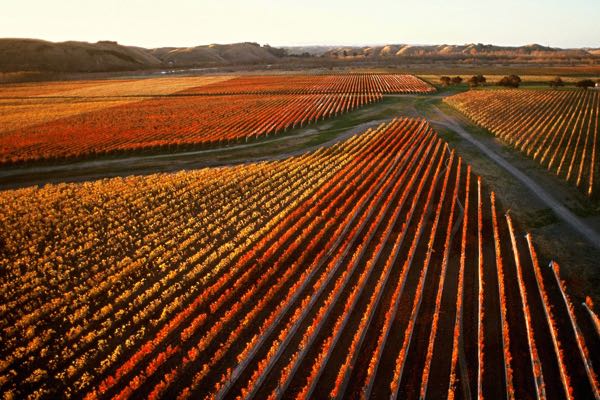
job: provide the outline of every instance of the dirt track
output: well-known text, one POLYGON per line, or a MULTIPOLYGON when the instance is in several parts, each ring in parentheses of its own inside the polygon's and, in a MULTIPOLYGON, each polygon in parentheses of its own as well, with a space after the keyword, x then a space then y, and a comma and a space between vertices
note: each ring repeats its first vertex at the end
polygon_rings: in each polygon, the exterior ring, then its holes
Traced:
POLYGON ((440 119, 432 122, 441 125, 450 129, 475 146, 484 154, 522 183, 556 214, 557 217, 566 223, 579 233, 598 249, 600 249, 600 234, 589 226, 552 196, 532 179, 501 156, 492 150, 475 138, 468 132, 455 120, 434 106, 434 108, 440 119))
MULTIPOLYGON (((364 130, 375 127, 391 118, 377 119, 357 124, 324 142, 287 151, 280 151, 275 154, 235 156, 235 152, 248 150, 271 144, 280 143, 290 140, 315 136, 322 133, 312 128, 292 136, 273 137, 259 142, 235 145, 225 148, 208 149, 167 154, 143 155, 115 159, 82 161, 61 165, 36 166, 6 169, 0 172, 0 189, 7 189, 61 182, 78 182, 111 177, 162 172, 172 172, 187 169, 233 165, 250 162, 277 160, 297 155, 323 147, 330 146, 364 130), (234 155, 226 160, 204 157, 213 154, 229 154, 234 155)), ((559 219, 570 226, 596 248, 600 250, 600 234, 567 208, 554 196, 516 166, 482 142, 471 135, 456 119, 440 110, 436 105, 430 103, 430 108, 436 117, 429 118, 433 125, 437 125, 452 130, 477 148, 481 153, 515 178, 545 205, 552 210, 559 219)), ((413 99, 425 98, 421 95, 391 95, 390 97, 413 99)), ((433 100, 445 97, 448 94, 437 94, 426 98, 433 100)), ((418 114, 415 108, 411 106, 411 110, 418 114)))
POLYGON ((253 143, 234 145, 226 148, 218 148, 165 154, 143 155, 115 159, 83 161, 60 165, 36 166, 0 170, 0 189, 12 189, 49 183, 72 182, 78 182, 136 174, 147 174, 163 172, 172 172, 187 169, 233 165, 252 162, 278 160, 297 155, 323 147, 329 147, 369 128, 373 128, 388 120, 384 118, 358 124, 325 142, 291 151, 280 152, 276 155, 249 157, 231 160, 226 162, 214 160, 199 159, 199 156, 248 149, 293 139, 314 136, 321 132, 311 129, 293 136, 276 137, 258 142, 253 143))

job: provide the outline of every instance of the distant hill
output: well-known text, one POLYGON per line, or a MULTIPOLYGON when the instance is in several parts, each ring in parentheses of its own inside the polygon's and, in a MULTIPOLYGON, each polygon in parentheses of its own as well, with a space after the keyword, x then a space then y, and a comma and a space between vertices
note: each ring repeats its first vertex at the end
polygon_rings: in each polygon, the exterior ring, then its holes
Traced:
POLYGON ((535 57, 544 58, 577 57, 587 57, 600 54, 597 50, 583 49, 562 49, 533 44, 515 47, 489 45, 478 43, 480 44, 450 45, 422 45, 392 44, 381 46, 349 46, 333 47, 329 46, 295 47, 288 47, 284 48, 291 54, 297 54, 306 51, 317 56, 336 58, 352 57, 367 58, 389 58, 412 57, 439 57, 443 58, 495 56, 512 57, 535 57))
POLYGON ((120 45, 115 42, 105 41, 96 43, 76 42, 69 42, 55 43, 41 40, 29 39, 0 39, 0 71, 6 72, 13 71, 41 71, 64 72, 88 72, 130 70, 161 66, 162 62, 145 49, 120 45))
POLYGON ((216 44, 185 48, 167 48, 147 49, 139 47, 126 46, 110 41, 104 41, 93 43, 68 41, 57 43, 33 39, 0 39, 0 72, 21 71, 82 72, 120 71, 168 67, 186 67, 210 65, 229 65, 273 62, 285 55, 284 51, 267 45, 261 46, 255 43, 244 43, 220 45, 216 44))
POLYGON ((418 59, 424 62, 443 60, 458 60, 465 61, 481 59, 492 60, 555 60, 599 60, 600 49, 558 49, 535 44, 517 47, 510 47, 480 44, 452 45, 419 45, 393 44, 378 46, 302 46, 277 48, 250 42, 231 44, 215 44, 192 47, 169 47, 150 49, 122 45, 112 41, 102 41, 95 43, 69 41, 57 43, 33 39, 0 39, 0 72, 47 72, 56 73, 128 71, 165 68, 213 67, 276 64, 284 65, 312 62, 315 66, 322 60, 380 60, 385 63, 406 59, 418 59))
POLYGON ((211 63, 224 65, 229 64, 248 64, 255 63, 274 62, 280 57, 285 55, 281 50, 267 46, 261 46, 255 43, 245 43, 231 44, 225 45, 215 44, 184 48, 175 48, 177 47, 150 49, 149 53, 161 60, 164 63, 171 66, 192 66, 200 64, 209 64, 211 63))

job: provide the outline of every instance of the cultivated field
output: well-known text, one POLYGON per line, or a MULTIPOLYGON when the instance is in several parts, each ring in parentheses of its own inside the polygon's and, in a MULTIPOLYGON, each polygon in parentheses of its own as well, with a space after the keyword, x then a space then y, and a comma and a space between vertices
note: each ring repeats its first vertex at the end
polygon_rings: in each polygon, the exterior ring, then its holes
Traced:
MULTIPOLYGON (((168 95, 192 87, 196 87, 233 78, 229 76, 210 77, 161 78, 147 79, 57 82, 50 82, 38 84, 16 84, 0 86, 0 135, 16 130, 76 115, 139 101, 151 96, 157 96, 168 95)), ((28 135, 34 135, 36 131, 31 131, 28 135)))
POLYGON ((300 94, 331 93, 411 93, 422 94, 435 92, 435 88, 414 76, 410 75, 386 74, 377 74, 367 73, 362 74, 312 75, 304 75, 242 76, 228 81, 218 82, 207 86, 187 89, 184 93, 227 94, 279 93, 300 94))
POLYGON ((28 97, 63 97, 67 96, 84 97, 112 96, 165 95, 195 87, 216 83, 234 78, 234 74, 225 76, 170 77, 166 78, 97 80, 31 83, 19 84, 9 84, 0 86, 0 97, 28 97))
MULTIPOLYGON (((307 95, 181 96, 169 98, 156 98, 120 105, 91 112, 82 112, 73 116, 26 128, 13 130, 0 136, 0 164, 11 164, 34 161, 61 160, 144 150, 180 150, 191 147, 224 145, 229 143, 242 142, 284 132, 288 130, 341 114, 382 99, 380 94, 323 94, 319 95, 307 95)), ((77 107, 79 102, 71 105, 77 107)))
POLYGON ((572 90, 473 90, 444 99, 447 103, 458 109, 478 124, 489 130, 495 135, 537 161, 546 168, 577 187, 588 196, 596 198, 599 184, 598 157, 600 93, 596 91, 572 90))
POLYGON ((591 309, 572 302, 560 280, 558 266, 537 257, 534 237, 525 236, 468 165, 444 143, 424 120, 400 118, 330 147, 283 160, 212 169, 57 185, 0 192, 0 232, 11 232, 1 238, 0 391, 17 397, 154 398, 316 398, 341 397, 404 398, 482 396, 486 398, 598 398, 598 384, 594 367, 599 365, 598 319, 591 309))
POLYGON ((5 165, 41 161, 59 161, 148 150, 156 151, 168 149, 173 150, 192 147, 216 146, 237 142, 243 142, 286 131, 290 129, 353 110, 381 99, 382 93, 426 93, 435 89, 417 78, 405 75, 367 74, 345 75, 217 77, 168 78, 135 80, 63 83, 40 85, 8 85, 0 90, 0 106, 3 112, 0 116, 0 163, 5 165))

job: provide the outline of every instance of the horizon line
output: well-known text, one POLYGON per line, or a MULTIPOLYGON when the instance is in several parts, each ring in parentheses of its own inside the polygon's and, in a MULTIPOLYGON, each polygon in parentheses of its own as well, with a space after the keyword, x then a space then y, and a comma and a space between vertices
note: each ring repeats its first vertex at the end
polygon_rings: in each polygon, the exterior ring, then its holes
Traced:
POLYGON ((46 39, 31 37, 0 37, 0 40, 36 40, 54 43, 66 43, 71 42, 88 43, 93 44, 103 42, 114 42, 120 45, 130 47, 140 47, 148 49, 169 48, 186 48, 215 45, 230 45, 248 43, 255 43, 261 46, 268 46, 281 48, 288 47, 360 47, 399 46, 460 46, 477 45, 503 47, 511 47, 515 48, 531 46, 540 46, 555 49, 567 50, 586 49, 600 49, 600 43, 596 46, 565 47, 553 46, 550 44, 544 44, 537 42, 532 42, 518 45, 512 44, 502 44, 478 42, 452 43, 421 43, 399 42, 388 42, 341 44, 337 43, 325 44, 316 44, 312 43, 304 44, 271 44, 267 42, 262 42, 252 40, 228 42, 211 42, 187 46, 185 45, 147 46, 135 44, 126 44, 117 40, 109 39, 102 39, 94 41, 72 39, 57 41, 46 39))

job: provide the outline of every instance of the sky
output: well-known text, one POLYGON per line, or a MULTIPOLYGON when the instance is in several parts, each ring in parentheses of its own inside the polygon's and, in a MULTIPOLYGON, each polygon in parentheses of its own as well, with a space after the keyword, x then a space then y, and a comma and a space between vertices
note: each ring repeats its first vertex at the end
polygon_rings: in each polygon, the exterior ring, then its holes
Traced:
POLYGON ((600 47, 600 0, 444 0, 212 0, 104 0, 100 1, 80 0, 0 0, 0 37, 36 38, 53 41, 77 40, 82 41, 115 40, 122 44, 149 47, 177 46, 183 47, 215 43, 233 43, 247 41, 276 46, 293 45, 367 45, 390 44, 453 44, 480 43, 502 45, 522 45, 534 43, 556 47, 600 47))

